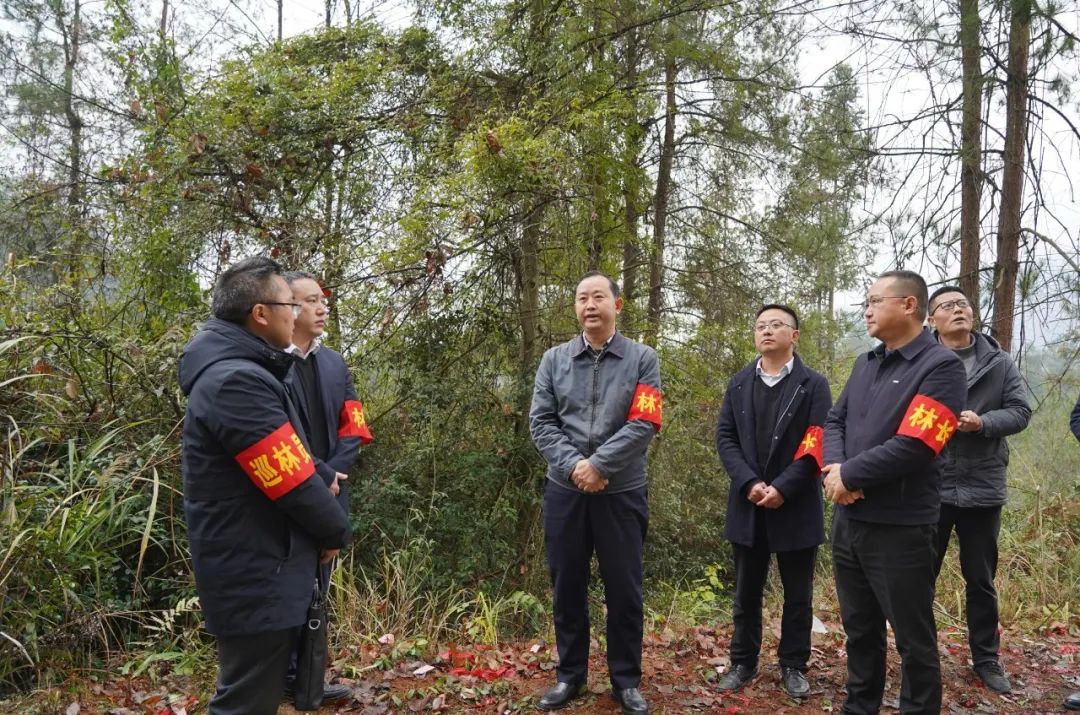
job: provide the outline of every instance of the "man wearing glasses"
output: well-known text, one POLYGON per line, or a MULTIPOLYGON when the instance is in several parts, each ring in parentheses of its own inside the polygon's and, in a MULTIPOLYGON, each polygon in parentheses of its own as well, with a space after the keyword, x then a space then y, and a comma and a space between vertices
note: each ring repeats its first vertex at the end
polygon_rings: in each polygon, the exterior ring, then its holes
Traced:
POLYGON ((276 261, 262 257, 243 260, 224 271, 213 288, 212 318, 186 346, 179 365, 179 384, 189 399, 183 430, 182 464, 184 508, 196 585, 207 630, 217 638, 219 671, 216 692, 209 704, 209 715, 274 715, 281 700, 287 667, 311 599, 315 563, 332 559, 350 538, 348 521, 325 485, 334 479, 335 470, 312 455, 297 412, 282 383, 294 359, 287 353, 299 309, 276 261))
POLYGON ((940 510, 940 466, 937 458, 956 430, 966 394, 964 366, 952 351, 940 345, 922 325, 927 313, 927 286, 920 275, 903 270, 884 273, 872 284, 862 308, 869 335, 881 341, 874 349, 858 357, 848 381, 825 423, 825 496, 835 503, 832 542, 835 579, 847 644, 848 681, 843 713, 877 713, 881 707, 886 675, 887 621, 892 627, 901 661, 900 712, 906 715, 936 715, 941 709, 942 687, 933 609, 935 574, 935 536, 940 510))
POLYGON ((811 690, 805 675, 811 650, 813 574, 817 548, 824 540, 822 496, 817 478, 821 471, 822 429, 832 401, 827 379, 803 364, 795 352, 799 336, 799 320, 793 308, 772 303, 759 309, 753 328, 758 357, 731 379, 724 397, 716 433, 716 447, 730 480, 725 535, 732 544, 735 571, 734 632, 731 643, 731 669, 717 684, 721 691, 738 691, 755 677, 762 638, 762 596, 772 552, 776 554, 784 598, 778 654, 783 689, 793 698, 805 698, 811 690))
POLYGON ((1012 688, 999 662, 998 604, 994 581, 998 558, 997 544, 1003 505, 1007 502, 1006 473, 1010 453, 1004 437, 1021 432, 1029 423, 1031 412, 1021 378, 1013 361, 992 337, 973 331, 973 307, 959 287, 944 286, 930 296, 928 321, 938 341, 959 356, 965 368, 967 393, 965 408, 958 416, 957 433, 942 452, 941 510, 938 527, 936 573, 940 573, 952 531, 956 530, 962 574, 965 580, 968 638, 974 671, 991 691, 1010 693, 1012 688))
MULTIPOLYGON (((311 273, 291 271, 284 275, 292 291, 292 299, 302 307, 295 321, 290 351, 297 359, 285 382, 298 409, 313 455, 331 467, 336 474, 327 485, 344 513, 348 516, 347 474, 357 459, 359 447, 372 441, 372 436, 366 422, 363 406, 357 397, 347 365, 340 354, 321 344, 329 311, 328 301, 320 284, 311 273)), ((323 703, 329 703, 350 698, 353 692, 346 685, 326 683, 323 690, 323 703)), ((290 700, 295 691, 295 661, 292 661, 286 680, 285 696, 290 700)), ((322 565, 324 584, 328 583, 330 564, 322 565)))

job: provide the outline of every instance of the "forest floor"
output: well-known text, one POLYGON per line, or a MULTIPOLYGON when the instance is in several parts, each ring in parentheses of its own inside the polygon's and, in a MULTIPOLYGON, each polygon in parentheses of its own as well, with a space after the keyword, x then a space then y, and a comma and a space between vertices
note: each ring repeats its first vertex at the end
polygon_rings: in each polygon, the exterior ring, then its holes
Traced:
MULTIPOLYGON (((506 643, 497 647, 446 645, 437 656, 424 659, 410 657, 388 634, 371 647, 335 652, 333 670, 339 681, 354 687, 354 700, 323 707, 319 713, 375 715, 390 713, 513 713, 534 711, 536 700, 554 680, 554 648, 540 640, 506 643)), ((647 634, 644 642, 642 690, 654 713, 791 714, 841 711, 846 670, 842 632, 837 624, 824 624, 826 633, 816 633, 808 675, 812 688, 812 696, 801 702, 788 698, 781 689, 773 655, 778 634, 775 624, 766 631, 761 668, 755 680, 739 693, 719 693, 713 684, 726 667, 731 626, 647 634)), ((951 629, 938 634, 944 689, 943 713, 954 715, 969 713, 1039 714, 1065 712, 1061 702, 1068 692, 1080 690, 1080 636, 1076 625, 1055 624, 1038 634, 1005 631, 1002 638, 1002 663, 1013 684, 1013 694, 1001 697, 985 688, 971 670, 964 634, 951 629)), ((0 713, 40 713, 124 715, 193 715, 206 712, 210 684, 160 668, 140 677, 109 676, 81 683, 76 675, 60 688, 36 691, 12 700, 0 700, 0 713)), ((619 713, 609 693, 603 656, 594 640, 589 692, 564 712, 582 715, 619 713)), ((899 661, 890 635, 888 681, 882 713, 898 711, 899 661)), ((280 715, 296 713, 290 706, 282 706, 280 715)))

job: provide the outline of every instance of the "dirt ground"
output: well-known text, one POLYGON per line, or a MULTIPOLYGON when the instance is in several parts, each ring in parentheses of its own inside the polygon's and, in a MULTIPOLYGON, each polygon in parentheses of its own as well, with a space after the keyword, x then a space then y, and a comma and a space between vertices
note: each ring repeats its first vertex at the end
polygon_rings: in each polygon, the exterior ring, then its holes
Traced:
MULTIPOLYGON (((554 681, 554 648, 540 641, 506 644, 498 648, 459 645, 445 647, 437 656, 422 660, 400 655, 406 650, 386 636, 378 646, 337 652, 333 668, 341 681, 354 686, 354 700, 322 708, 319 713, 378 715, 390 713, 513 713, 534 711, 538 696, 554 681)), ((739 694, 719 694, 711 683, 726 669, 730 627, 698 628, 679 634, 647 633, 643 654, 644 676, 642 689, 654 713, 767 714, 841 712, 846 664, 841 631, 832 623, 825 634, 816 634, 808 675, 813 694, 800 704, 782 692, 774 656, 777 633, 767 632, 758 677, 739 694)), ((967 645, 962 633, 944 630, 939 637, 944 689, 943 714, 984 713, 1024 714, 1063 713, 1062 700, 1068 692, 1080 689, 1080 629, 1059 624, 1038 635, 1004 632, 1001 662, 1012 680, 1014 693, 1002 697, 984 688, 969 667, 967 645)), ((117 677, 84 688, 68 683, 62 691, 38 691, 20 699, 0 701, 0 713, 41 713, 127 715, 193 715, 206 711, 207 692, 197 692, 189 679, 163 672, 152 678, 129 679, 117 677)), ((563 712, 585 715, 619 713, 609 694, 603 655, 594 640, 589 693, 563 712)), ((882 713, 897 712, 900 664, 890 639, 889 679, 882 713)), ((295 710, 283 705, 279 715, 291 715, 295 710)))

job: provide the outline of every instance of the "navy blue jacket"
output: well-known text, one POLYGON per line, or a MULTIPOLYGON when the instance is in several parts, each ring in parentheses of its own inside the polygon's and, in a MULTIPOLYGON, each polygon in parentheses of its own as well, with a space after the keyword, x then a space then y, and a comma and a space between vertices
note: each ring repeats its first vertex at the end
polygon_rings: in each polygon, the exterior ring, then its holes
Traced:
MULTIPOLYGON (((346 407, 346 402, 359 402, 347 365, 340 354, 326 346, 320 346, 305 359, 315 360, 325 420, 328 426, 329 452, 326 462, 335 472, 348 473, 356 461, 362 438, 352 433, 350 419, 346 407)), ((298 377, 296 369, 291 369, 284 382, 292 393, 297 408, 303 416, 307 409, 307 402, 302 382, 298 377)), ((340 490, 337 500, 340 506, 348 513, 348 480, 339 482, 340 490)), ((331 474, 329 485, 334 480, 331 474)))
POLYGON ((940 507, 940 465, 935 451, 919 438, 898 434, 903 417, 918 394, 942 403, 957 418, 965 405, 967 377, 963 364, 953 351, 941 346, 925 328, 915 339, 887 355, 883 344, 857 358, 850 377, 826 421, 824 456, 826 464, 841 463, 841 479, 848 490, 864 489, 865 498, 846 506, 837 506, 837 517, 884 524, 911 525, 937 524, 940 507))
POLYGON ((180 385, 189 398, 183 430, 182 462, 184 507, 196 584, 208 631, 218 636, 234 636, 279 630, 300 625, 305 620, 321 548, 342 548, 349 540, 348 522, 323 480, 334 471, 311 456, 298 416, 282 382, 294 358, 236 325, 213 318, 186 346, 179 368, 180 385))
POLYGON ((1075 437, 1080 441, 1080 398, 1079 396, 1077 402, 1071 414, 1070 421, 1070 428, 1075 437))
POLYGON ((730 480, 725 535, 732 543, 753 547, 756 521, 764 518, 770 551, 789 551, 807 548, 823 543, 824 536, 820 470, 811 456, 792 461, 810 425, 823 426, 832 402, 827 379, 806 366, 796 355, 792 370, 783 384, 778 420, 773 430, 773 440, 768 459, 762 470, 758 465, 755 414, 752 400, 757 360, 752 362, 732 378, 725 394, 718 420, 716 435, 716 448, 730 480), (785 503, 777 509, 758 508, 746 498, 750 486, 760 479, 780 490, 785 503))

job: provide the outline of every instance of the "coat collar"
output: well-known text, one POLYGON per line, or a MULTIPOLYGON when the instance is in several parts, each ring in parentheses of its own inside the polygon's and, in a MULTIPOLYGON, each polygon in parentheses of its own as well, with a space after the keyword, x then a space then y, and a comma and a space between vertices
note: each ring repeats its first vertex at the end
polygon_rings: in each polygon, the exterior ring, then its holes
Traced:
MULTIPOLYGON (((625 354, 627 339, 617 330, 609 340, 604 352, 612 355, 621 359, 625 354)), ((571 357, 575 358, 588 352, 588 345, 580 333, 576 338, 571 341, 571 357)))
POLYGON ((913 339, 897 350, 891 351, 887 353, 884 343, 880 343, 867 353, 869 358, 883 360, 888 356, 897 353, 904 359, 910 362, 918 355, 927 348, 937 344, 937 340, 932 335, 928 328, 923 327, 922 331, 913 339))

